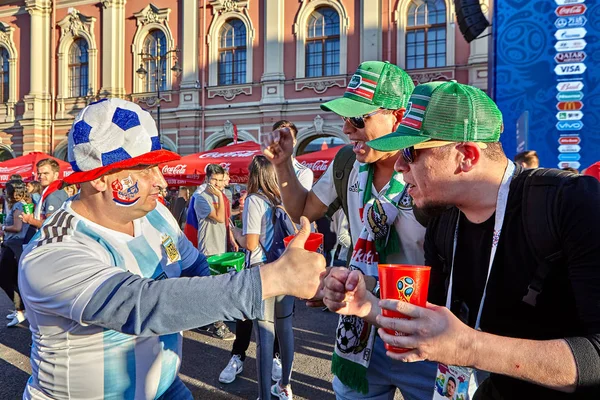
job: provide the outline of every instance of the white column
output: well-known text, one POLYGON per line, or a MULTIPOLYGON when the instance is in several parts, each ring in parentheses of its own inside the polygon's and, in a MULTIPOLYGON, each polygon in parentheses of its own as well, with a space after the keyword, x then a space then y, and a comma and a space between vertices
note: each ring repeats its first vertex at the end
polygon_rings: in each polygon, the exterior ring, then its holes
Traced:
MULTIPOLYGON (((102 42, 102 87, 100 91, 101 95, 109 97, 121 97, 125 95, 125 24, 125 8, 126 0, 102 0, 103 9, 102 28, 103 35, 102 42)), ((136 69, 137 65, 132 67, 136 69)))
POLYGON ((180 96, 179 109, 194 109, 200 106, 200 81, 198 63, 198 43, 205 45, 205 41, 199 38, 198 16, 199 8, 198 0, 186 0, 179 4, 183 6, 182 18, 182 26, 179 31, 178 36, 179 47, 181 51, 178 55, 180 63, 182 67, 182 76, 179 96, 180 96))
POLYGON ((382 11, 381 0, 362 0, 360 3, 360 61, 382 60, 382 25, 381 16, 382 11))
POLYGON ((183 22, 179 32, 179 46, 181 51, 179 60, 183 69, 181 83, 181 88, 195 88, 198 77, 198 44, 199 40, 198 31, 198 0, 186 0, 180 3, 183 8, 182 14, 183 22))
POLYGON ((284 64, 283 40, 284 36, 284 0, 265 0, 265 21, 267 21, 264 26, 264 61, 263 74, 261 78, 262 86, 262 103, 281 103, 284 101, 283 82, 285 76, 283 68, 284 64))

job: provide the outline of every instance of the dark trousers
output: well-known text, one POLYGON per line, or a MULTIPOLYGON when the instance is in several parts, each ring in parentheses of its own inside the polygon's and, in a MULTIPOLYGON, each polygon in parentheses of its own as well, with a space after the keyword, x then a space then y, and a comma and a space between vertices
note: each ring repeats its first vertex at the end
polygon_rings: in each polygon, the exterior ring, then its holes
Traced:
MULTIPOLYGON (((253 320, 236 320, 236 338, 234 341, 232 350, 230 355, 239 355, 242 361, 244 361, 246 357, 246 352, 248 349, 251 340, 251 336, 253 328, 253 320)), ((276 334, 273 349, 273 358, 279 354, 279 342, 276 334)))
POLYGON ((18 288, 18 263, 14 251, 10 248, 3 245, 0 254, 0 286, 13 302, 16 310, 24 310, 24 305, 20 296, 18 288))

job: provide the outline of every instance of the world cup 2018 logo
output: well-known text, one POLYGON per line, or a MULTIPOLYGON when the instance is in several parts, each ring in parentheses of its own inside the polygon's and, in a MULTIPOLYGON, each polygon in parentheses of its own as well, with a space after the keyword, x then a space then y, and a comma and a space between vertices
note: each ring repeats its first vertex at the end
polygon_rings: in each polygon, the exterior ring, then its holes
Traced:
POLYGON ((404 276, 399 279, 396 284, 399 296, 399 300, 406 302, 410 302, 410 299, 414 293, 415 288, 414 285, 414 279, 408 276, 404 276))

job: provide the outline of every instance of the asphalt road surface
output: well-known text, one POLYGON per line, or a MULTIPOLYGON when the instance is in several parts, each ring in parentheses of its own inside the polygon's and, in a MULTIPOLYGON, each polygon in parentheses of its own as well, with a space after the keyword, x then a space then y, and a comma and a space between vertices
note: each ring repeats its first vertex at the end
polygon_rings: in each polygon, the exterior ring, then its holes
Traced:
MULTIPOLYGON (((251 343, 242 374, 231 384, 221 384, 218 380, 218 376, 229 360, 232 341, 222 341, 207 333, 194 331, 185 331, 183 346, 183 361, 180 373, 181 378, 192 391, 196 399, 220 400, 225 399, 257 399, 256 365, 255 354, 256 347, 253 339, 251 343)), ((295 399, 321 399, 326 400, 335 398, 331 386, 333 376, 330 371, 330 360, 333 350, 334 332, 337 322, 337 316, 332 313, 306 307, 303 302, 297 300, 294 321, 295 343, 295 358, 292 379, 292 388, 295 399)), ((3 292, 0 296, 0 373, 2 385, 0 385, 0 399, 4 400, 21 399, 24 387, 31 372, 29 357, 31 338, 27 323, 11 328, 6 328, 3 318, 10 308, 11 304, 3 292)), ((228 323, 233 331, 236 324, 228 323)), ((395 399, 402 399, 398 392, 395 399)))

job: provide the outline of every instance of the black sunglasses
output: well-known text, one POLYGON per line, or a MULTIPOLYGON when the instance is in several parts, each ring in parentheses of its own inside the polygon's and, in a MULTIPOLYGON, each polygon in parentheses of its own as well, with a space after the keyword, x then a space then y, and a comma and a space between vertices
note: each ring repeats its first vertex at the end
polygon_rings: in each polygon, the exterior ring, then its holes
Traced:
POLYGON ((346 122, 348 122, 356 128, 361 129, 365 128, 365 119, 378 113, 384 111, 388 110, 386 109, 380 108, 370 113, 357 117, 342 117, 342 119, 346 122))
POLYGON ((416 151, 414 147, 415 146, 412 146, 401 150, 401 154, 405 163, 409 164, 413 163, 416 159, 416 151))

